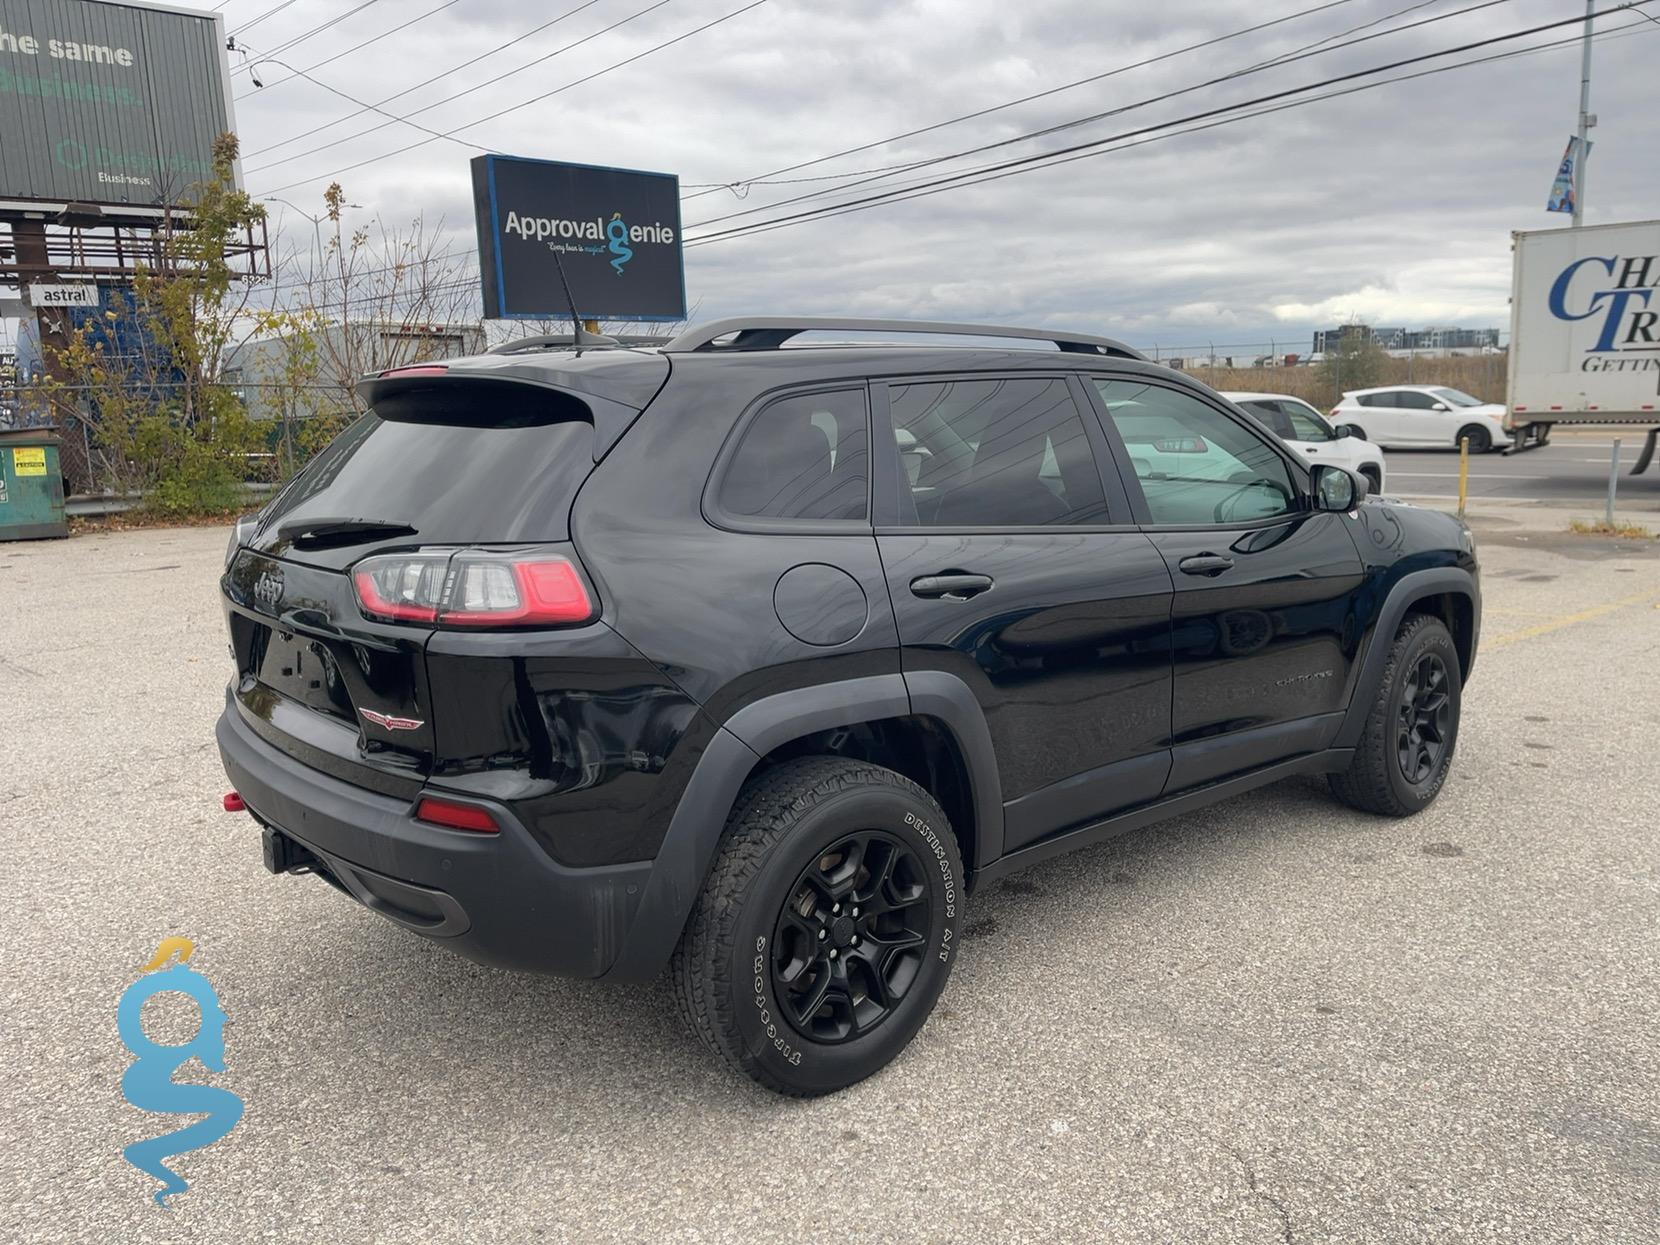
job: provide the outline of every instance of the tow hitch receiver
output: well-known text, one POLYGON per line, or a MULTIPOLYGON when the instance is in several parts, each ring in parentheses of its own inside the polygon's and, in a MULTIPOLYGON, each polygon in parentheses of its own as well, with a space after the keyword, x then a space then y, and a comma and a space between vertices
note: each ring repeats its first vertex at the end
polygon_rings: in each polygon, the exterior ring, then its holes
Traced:
POLYGON ((263 863, 266 869, 274 875, 315 871, 318 862, 313 854, 302 845, 281 832, 270 827, 265 827, 262 832, 263 863))

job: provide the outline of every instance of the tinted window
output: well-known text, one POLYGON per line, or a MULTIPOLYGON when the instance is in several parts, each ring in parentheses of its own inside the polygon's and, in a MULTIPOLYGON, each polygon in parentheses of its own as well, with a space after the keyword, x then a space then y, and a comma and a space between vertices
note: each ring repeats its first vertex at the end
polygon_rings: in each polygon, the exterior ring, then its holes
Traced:
POLYGON ((1296 434, 1290 419, 1286 414, 1281 403, 1267 400, 1251 400, 1240 403, 1242 407, 1260 419, 1277 435, 1287 439, 1295 439, 1296 434))
POLYGON ((1395 400, 1393 404, 1396 408, 1406 409, 1429 410, 1437 403, 1438 399, 1429 394, 1413 391, 1401 391, 1394 395, 1395 400))
POLYGON ((867 516, 868 438, 865 397, 862 389, 792 396, 770 403, 749 424, 722 480, 719 503, 730 514, 749 517, 822 521, 862 520, 867 516))
POLYGON ((900 523, 940 527, 1015 527, 1106 523, 1107 511, 1100 478, 1082 419, 1064 378, 1022 378, 899 385, 889 390, 892 419, 901 466, 900 523))
POLYGON ((1282 457, 1257 434, 1197 398, 1171 389, 1134 380, 1094 380, 1126 449, 1130 464, 1138 478, 1154 523, 1192 525, 1248 522, 1290 512, 1296 505, 1291 475, 1282 457))
POLYGON ((1279 405, 1293 430, 1292 439, 1305 442, 1319 443, 1335 440, 1335 434, 1320 414, 1301 402, 1281 401, 1279 405))
POLYGON ((1396 399, 1398 395, 1392 391, 1357 395, 1356 401, 1363 407, 1393 407, 1398 405, 1396 399))
POLYGON ((474 404, 449 400, 421 408, 419 421, 364 415, 339 435, 272 503, 266 529, 314 518, 353 518, 409 524, 423 543, 528 542, 565 540, 572 499, 593 468, 593 427, 576 419, 535 422, 532 416, 486 424, 468 422, 481 415, 474 404))

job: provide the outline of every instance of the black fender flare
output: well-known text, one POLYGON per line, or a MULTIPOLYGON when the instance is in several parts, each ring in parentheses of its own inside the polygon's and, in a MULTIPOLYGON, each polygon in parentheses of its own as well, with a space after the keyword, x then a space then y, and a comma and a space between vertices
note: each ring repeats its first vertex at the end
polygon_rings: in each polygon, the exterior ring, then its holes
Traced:
POLYGON ((802 736, 837 727, 915 714, 936 718, 953 734, 967 764, 976 816, 976 860, 983 866, 1002 852, 1002 802, 990 737, 977 700, 961 680, 943 672, 917 675, 886 674, 806 687, 762 698, 742 708, 715 731, 683 792, 648 877, 622 951, 603 977, 608 980, 643 981, 655 978, 670 957, 706 879, 730 813, 745 782, 767 753, 802 736))
POLYGON ((1391 586, 1373 625, 1361 659, 1361 666, 1344 720, 1330 746, 1334 748, 1354 748, 1358 743, 1381 681, 1393 638, 1412 603, 1424 597, 1450 593, 1462 596, 1470 602, 1472 613, 1470 664, 1474 662, 1481 621, 1480 596, 1474 576, 1462 567, 1445 566, 1409 572, 1391 586))

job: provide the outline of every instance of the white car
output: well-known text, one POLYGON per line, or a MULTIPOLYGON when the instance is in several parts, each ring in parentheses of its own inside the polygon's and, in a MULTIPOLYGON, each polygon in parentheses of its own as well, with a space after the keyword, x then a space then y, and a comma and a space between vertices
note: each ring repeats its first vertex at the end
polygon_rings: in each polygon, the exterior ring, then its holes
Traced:
POLYGON ((1484 403, 1470 395, 1449 387, 1420 385, 1399 385, 1346 392, 1330 416, 1333 421, 1350 425, 1356 436, 1369 438, 1386 447, 1458 447, 1461 438, 1468 437, 1471 453, 1482 453, 1511 443, 1502 421, 1507 409, 1501 404, 1484 403))
POLYGON ((1334 429, 1316 409, 1303 400, 1285 394, 1225 392, 1223 396, 1253 414, 1310 464, 1331 463, 1353 470, 1366 477, 1372 495, 1382 494, 1386 482, 1384 456, 1378 445, 1339 429, 1334 429))

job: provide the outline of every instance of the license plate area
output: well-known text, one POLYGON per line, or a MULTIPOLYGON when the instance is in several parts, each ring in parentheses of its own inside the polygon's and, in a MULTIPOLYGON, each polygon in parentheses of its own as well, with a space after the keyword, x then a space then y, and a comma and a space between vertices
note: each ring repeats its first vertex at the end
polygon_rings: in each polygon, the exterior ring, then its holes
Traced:
POLYGON ((263 623, 254 623, 255 633, 250 649, 251 669, 245 672, 278 694, 313 710, 356 725, 356 710, 337 660, 324 641, 263 623))

